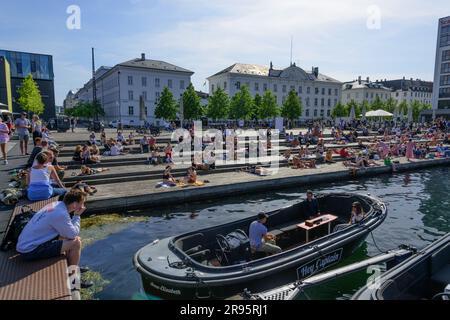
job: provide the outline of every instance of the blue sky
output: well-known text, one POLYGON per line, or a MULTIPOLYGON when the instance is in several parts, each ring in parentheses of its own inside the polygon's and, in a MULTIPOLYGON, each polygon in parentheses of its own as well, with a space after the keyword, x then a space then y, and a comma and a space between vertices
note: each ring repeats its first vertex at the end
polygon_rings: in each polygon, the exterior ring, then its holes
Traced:
POLYGON ((139 56, 144 51, 148 58, 163 60, 195 71, 193 82, 198 90, 208 90, 203 85, 207 77, 237 62, 269 65, 272 60, 276 69, 286 67, 290 59, 290 38, 294 38, 293 61, 306 70, 318 65, 320 72, 342 81, 348 81, 359 77, 377 79, 406 77, 433 80, 438 18, 450 15, 450 0, 425 1, 421 0, 374 0, 370 1, 330 0, 305 1, 301 0, 229 0, 225 1, 187 0, 46 0, 39 1, 19 0, 2 3, 0 14, 0 49, 45 53, 53 55, 54 62, 56 103, 60 106, 68 90, 81 87, 90 77, 90 47, 96 47, 96 64, 110 66, 139 56), (69 30, 65 24, 69 16, 66 12, 69 5, 78 5, 81 10, 81 30, 69 30), (380 28, 373 28, 373 21, 380 21, 380 28))

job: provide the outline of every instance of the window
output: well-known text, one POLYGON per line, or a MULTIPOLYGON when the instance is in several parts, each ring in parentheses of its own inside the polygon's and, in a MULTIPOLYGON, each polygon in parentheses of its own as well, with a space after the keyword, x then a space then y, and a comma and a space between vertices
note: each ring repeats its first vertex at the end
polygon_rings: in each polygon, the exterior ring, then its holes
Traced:
POLYGON ((37 71, 36 66, 36 61, 31 61, 31 71, 32 73, 36 73, 36 69, 37 71))
POLYGON ((450 98, 450 87, 448 88, 443 88, 439 89, 439 98, 450 98))
POLYGON ((328 95, 332 95, 332 90, 330 87, 328 90, 328 95))
POLYGON ((180 80, 180 89, 184 90, 185 88, 185 81, 184 80, 180 80))
POLYGON ((263 86, 263 90, 265 93, 268 89, 268 87, 266 83, 264 83, 263 86))
POLYGON ((168 88, 172 89, 173 85, 172 80, 170 79, 168 79, 168 88))
POLYGON ((441 68, 441 73, 450 73, 450 63, 442 63, 441 68))
POLYGON ((324 110, 320 110, 320 117, 324 117, 325 113, 325 111, 324 110))
POLYGON ((128 91, 128 100, 130 100, 130 101, 134 99, 133 91, 128 91))
POLYGON ((211 88, 212 93, 214 93, 215 89, 214 83, 213 85, 212 83, 211 88))
POLYGON ((284 85, 282 87, 282 92, 285 93, 286 93, 287 89, 287 87, 288 86, 284 85))
POLYGON ((302 88, 302 86, 299 86, 299 92, 298 90, 299 94, 302 94, 303 93, 302 88))
POLYGON ((142 77, 142 86, 145 87, 147 86, 147 78, 146 77, 142 77))
POLYGON ((316 108, 314 111, 314 117, 317 117, 318 113, 318 111, 316 108))
POLYGON ((129 86, 133 85, 133 77, 132 76, 128 76, 128 85, 131 85, 129 86))
POLYGON ((309 86, 308 88, 307 86, 307 94, 310 94, 310 90, 311 91, 309 86))
POLYGON ((143 91, 142 94, 144 101, 147 100, 147 91, 143 91))
POLYGON ((160 79, 159 78, 155 78, 155 87, 158 88, 160 87, 160 79))
POLYGON ((283 96, 282 101, 283 105, 285 103, 286 97, 287 96, 283 96))
POLYGON ((315 88, 315 93, 316 95, 319 94, 319 88, 315 88))
POLYGON ((318 98, 315 98, 314 101, 314 106, 318 106, 318 98))
POLYGON ((334 99, 334 106, 336 106, 338 102, 338 99, 334 99))
POLYGON ((147 117, 148 113, 148 107, 145 107, 145 114, 147 117))
POLYGON ((129 106, 128 110, 128 114, 132 116, 133 114, 134 116, 134 107, 133 106, 129 106))
POLYGON ((224 85, 224 90, 228 89, 227 88, 227 83, 225 80, 224 85))
POLYGON ((370 98, 369 97, 369 93, 367 91, 366 93, 366 99, 370 98))
POLYGON ((278 91, 278 87, 277 84, 274 84, 273 87, 274 92, 277 92, 278 91))
POLYGON ((159 100, 160 96, 160 92, 155 92, 155 96, 156 100, 159 100))
POLYGON ((327 110, 327 117, 330 117, 331 115, 331 110, 327 110))
POLYGON ((322 95, 325 95, 325 88, 322 88, 322 95))
POLYGON ((325 100, 323 97, 321 100, 321 106, 324 106, 325 104, 325 100))
POLYGON ((16 65, 17 74, 21 74, 23 73, 22 68, 22 64, 21 62, 17 62, 16 65))
POLYGON ((440 84, 441 86, 450 85, 450 75, 444 75, 446 76, 441 76, 440 79, 440 84))
POLYGON ((309 108, 310 104, 310 99, 308 96, 306 99, 306 106, 308 106, 309 108))
POLYGON ((331 107, 331 99, 328 99, 328 104, 327 102, 328 107, 331 107))
POLYGON ((259 83, 255 83, 254 85, 254 89, 255 91, 259 91, 259 83))
POLYGON ((450 61, 450 50, 445 50, 444 52, 443 50, 442 57, 442 62, 449 61, 450 61))
POLYGON ((307 109, 306 110, 305 116, 308 117, 310 116, 310 111, 311 110, 307 109))
POLYGON ((338 96, 338 91, 339 93, 338 89, 335 89, 335 96, 338 96))
POLYGON ((238 89, 239 90, 241 86, 241 84, 238 80, 236 83, 236 89, 238 89))
POLYGON ((295 91, 295 86, 291 85, 290 87, 290 91, 295 91))
POLYGON ((442 36, 441 34, 440 43, 440 47, 442 47, 450 45, 450 35, 448 34, 443 34, 442 36))

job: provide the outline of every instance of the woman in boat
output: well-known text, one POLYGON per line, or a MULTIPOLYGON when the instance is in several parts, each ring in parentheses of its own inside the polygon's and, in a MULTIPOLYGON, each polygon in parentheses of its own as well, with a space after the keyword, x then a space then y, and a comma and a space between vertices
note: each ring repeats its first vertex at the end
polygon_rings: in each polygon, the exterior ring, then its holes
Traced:
POLYGON ((353 225, 354 224, 360 223, 365 217, 365 214, 363 210, 360 202, 354 202, 352 206, 352 209, 351 216, 349 224, 353 225))

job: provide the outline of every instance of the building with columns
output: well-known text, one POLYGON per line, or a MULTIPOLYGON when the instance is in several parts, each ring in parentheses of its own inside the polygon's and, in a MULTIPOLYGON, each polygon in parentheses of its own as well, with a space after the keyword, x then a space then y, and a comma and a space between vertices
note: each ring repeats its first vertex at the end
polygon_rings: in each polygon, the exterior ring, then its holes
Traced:
MULTIPOLYGON (((146 59, 145 54, 142 54, 140 58, 135 59, 118 64, 113 67, 100 67, 95 74, 97 93, 97 98, 105 112, 105 121, 121 120, 124 124, 132 120, 138 124, 140 120, 140 95, 144 98, 146 120, 150 123, 154 123, 158 124, 160 119, 156 119, 154 113, 156 105, 159 100, 162 91, 166 86, 172 93, 175 100, 179 101, 183 93, 191 82, 191 77, 194 72, 178 66, 162 61, 146 59)), ((75 94, 74 99, 78 101, 91 102, 93 99, 93 81, 91 79, 80 89, 75 94)))
POLYGON ((322 118, 326 119, 331 117, 331 111, 341 98, 342 82, 320 73, 318 68, 313 68, 308 72, 297 66, 295 63, 284 69, 275 69, 271 62, 269 67, 260 65, 236 63, 227 68, 209 77, 209 94, 212 95, 217 88, 222 88, 231 97, 235 95, 240 89, 244 85, 248 86, 250 92, 253 97, 257 94, 262 96, 265 91, 269 90, 276 96, 278 106, 282 105, 290 91, 294 90, 301 99, 303 106, 302 120, 318 118, 322 118))

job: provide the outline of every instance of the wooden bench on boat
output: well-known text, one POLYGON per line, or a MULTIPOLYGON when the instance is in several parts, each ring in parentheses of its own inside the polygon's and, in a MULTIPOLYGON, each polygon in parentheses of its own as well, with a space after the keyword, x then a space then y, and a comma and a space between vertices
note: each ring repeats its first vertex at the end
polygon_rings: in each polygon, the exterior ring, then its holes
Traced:
MULTIPOLYGON (((0 251, 0 300, 72 300, 72 296, 71 291, 68 285, 67 265, 67 261, 63 255, 56 258, 40 260, 31 262, 24 261, 16 251, 12 249, 6 252, 0 251)), ((50 203, 57 201, 57 197, 48 200, 32 203, 21 201, 15 208, 5 233, 5 236, 15 216, 22 214, 22 208, 25 212, 28 210, 38 211, 50 203)))

